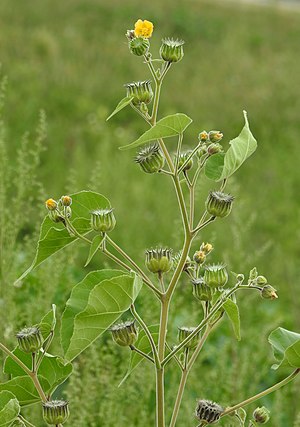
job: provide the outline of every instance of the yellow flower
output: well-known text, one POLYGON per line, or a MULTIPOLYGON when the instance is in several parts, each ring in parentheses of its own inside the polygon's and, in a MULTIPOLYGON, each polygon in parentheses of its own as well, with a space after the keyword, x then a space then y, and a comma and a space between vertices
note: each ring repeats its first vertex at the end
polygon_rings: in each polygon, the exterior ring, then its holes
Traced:
POLYGON ((47 209, 51 211, 55 210, 57 207, 57 202, 53 199, 48 199, 45 203, 47 209))
POLYGON ((153 32, 153 23, 149 21, 145 20, 143 22, 140 18, 135 24, 135 26, 134 33, 136 37, 139 37, 150 38, 153 32))

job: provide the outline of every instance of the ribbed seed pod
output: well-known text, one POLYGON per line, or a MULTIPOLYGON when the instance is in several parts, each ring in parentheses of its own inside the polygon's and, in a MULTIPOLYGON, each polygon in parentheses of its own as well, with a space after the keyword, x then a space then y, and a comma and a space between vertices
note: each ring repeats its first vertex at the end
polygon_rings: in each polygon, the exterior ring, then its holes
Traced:
POLYGON ((196 415, 197 419, 201 422, 205 422, 208 424, 212 424, 216 422, 220 419, 220 416, 224 410, 220 405, 211 401, 207 400, 199 400, 196 409, 196 415))
POLYGON ((253 413, 253 417, 256 423, 261 424, 265 424, 269 421, 270 417, 270 411, 265 407, 259 407, 255 409, 253 413))
POLYGON ((151 85, 151 81, 149 80, 145 80, 147 81, 142 81, 129 83, 124 85, 126 87, 127 91, 127 96, 130 97, 134 97, 132 101, 132 104, 136 106, 140 105, 143 101, 145 104, 149 104, 152 100, 153 96, 153 91, 151 85))
POLYGON ((146 54, 150 46, 149 40, 145 38, 141 37, 136 37, 138 38, 133 38, 129 43, 129 48, 131 52, 132 53, 137 56, 142 56, 146 54))
POLYGON ((45 402, 42 404, 43 408, 43 417, 45 422, 50 425, 57 425, 65 423, 69 416, 69 411, 68 402, 63 400, 52 400, 50 401, 45 402))
POLYGON ((38 351, 42 347, 43 343, 43 339, 40 331, 38 327, 34 326, 32 327, 28 327, 24 328, 17 333, 16 336, 20 349, 27 353, 34 353, 38 351))
POLYGON ((224 217, 228 216, 231 211, 234 198, 234 197, 228 194, 218 191, 211 191, 206 201, 206 209, 210 215, 217 217, 224 217))
MULTIPOLYGON (((178 161, 178 166, 180 169, 189 157, 191 153, 191 151, 185 151, 187 152, 180 153, 178 161)), ((187 171, 191 169, 193 166, 193 158, 190 158, 183 169, 183 171, 187 171)))
POLYGON ((166 38, 162 40, 162 44, 160 48, 160 55, 163 60, 167 62, 173 63, 178 62, 183 58, 184 54, 183 48, 184 42, 183 40, 179 40, 177 39, 175 40, 171 38, 166 38))
POLYGON ((111 209, 103 209, 95 210, 91 212, 91 226, 95 231, 100 232, 108 232, 113 230, 116 224, 116 221, 113 213, 113 209, 109 208, 111 209))
POLYGON ((111 330, 113 339, 115 343, 123 347, 133 345, 137 339, 138 335, 138 331, 135 325, 135 321, 134 320, 132 321, 128 321, 121 323, 113 325, 110 330, 111 330))
POLYGON ((142 170, 147 173, 155 173, 162 169, 165 163, 165 159, 162 153, 158 144, 154 143, 142 149, 135 158, 135 162, 139 164, 142 170))
POLYGON ((192 280, 192 284, 193 288, 192 292, 195 298, 201 301, 210 301, 212 298, 212 288, 206 284, 203 278, 201 278, 203 277, 192 280))
POLYGON ((150 272, 155 273, 159 273, 159 274, 168 272, 172 267, 173 263, 172 255, 172 251, 171 249, 163 248, 157 248, 155 249, 147 250, 146 253, 146 258, 145 262, 146 266, 150 272))
MULTIPOLYGON (((194 332, 196 328, 194 327, 188 327, 182 326, 184 327, 178 327, 178 339, 179 343, 180 343, 186 339, 188 337, 194 332)), ((197 345, 200 339, 200 332, 198 332, 185 346, 185 348, 192 349, 194 349, 197 345)))
POLYGON ((228 273, 225 264, 210 264, 206 265, 205 264, 204 280, 205 284, 213 288, 224 287, 226 284, 228 280, 228 273))

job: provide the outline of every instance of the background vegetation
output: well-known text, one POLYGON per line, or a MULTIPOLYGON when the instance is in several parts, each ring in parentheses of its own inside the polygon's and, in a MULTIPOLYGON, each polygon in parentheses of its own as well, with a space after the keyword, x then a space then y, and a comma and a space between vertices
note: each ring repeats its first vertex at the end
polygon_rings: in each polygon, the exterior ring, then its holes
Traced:
MULTIPOLYGON (((227 142, 242 128, 242 109, 247 109, 253 132, 260 144, 256 153, 229 184, 228 189, 237 196, 233 214, 205 231, 201 240, 212 241, 216 248, 212 256, 214 261, 225 260, 233 271, 247 273, 254 264, 278 290, 280 298, 277 302, 261 301, 258 295, 240 295, 243 341, 235 342, 230 326, 225 320, 206 346, 189 381, 178 423, 178 427, 195 425, 193 412, 197 398, 209 398, 226 405, 240 400, 272 384, 286 374, 284 370, 277 373, 270 370, 273 359, 266 337, 278 325, 299 331, 299 167, 300 99, 298 90, 300 70, 299 57, 300 13, 192 0, 137 2, 87 0, 43 1, 2 0, 0 4, 0 49, 3 75, 8 75, 8 87, 1 125, 0 154, 0 338, 13 347, 15 343, 14 334, 18 328, 38 321, 54 301, 61 312, 72 286, 87 274, 81 266, 88 249, 81 246, 79 253, 73 248, 47 262, 25 280, 21 288, 13 288, 12 282, 31 262, 40 221, 45 213, 43 203, 46 198, 84 189, 93 189, 109 197, 115 209, 118 223, 112 237, 143 265, 144 249, 161 243, 179 250, 181 241, 177 211, 171 185, 165 176, 145 176, 132 161, 132 151, 119 152, 118 146, 130 142, 147 128, 129 108, 107 124, 105 118, 124 93, 123 83, 150 77, 141 61, 129 54, 124 34, 140 16, 154 22, 153 52, 158 49, 162 36, 180 37, 186 41, 184 60, 173 68, 166 80, 160 114, 185 112, 195 120, 184 143, 188 146, 195 145, 198 131, 218 128, 224 132, 227 142)), ((154 377, 149 367, 139 367, 121 388, 116 388, 126 369, 128 354, 114 346, 108 333, 77 360, 73 377, 58 393, 70 399, 71 417, 69 424, 77 427, 150 426, 154 423, 154 377)), ((299 386, 297 382, 260 402, 272 410, 272 427, 300 426, 299 386)), ((196 324, 200 309, 192 297, 189 282, 182 280, 171 316, 169 342, 175 343, 177 326, 196 324)), ((139 301, 139 309, 150 322, 157 323, 153 297, 145 290, 139 301)), ((175 395, 173 386, 179 375, 175 366, 168 374, 167 408, 171 408, 175 395)), ((211 182, 205 181, 199 188, 199 214, 211 182)), ((29 419, 38 426, 42 424, 39 407, 30 408, 29 419)), ((89 268, 94 269, 109 265, 100 254, 89 268)))

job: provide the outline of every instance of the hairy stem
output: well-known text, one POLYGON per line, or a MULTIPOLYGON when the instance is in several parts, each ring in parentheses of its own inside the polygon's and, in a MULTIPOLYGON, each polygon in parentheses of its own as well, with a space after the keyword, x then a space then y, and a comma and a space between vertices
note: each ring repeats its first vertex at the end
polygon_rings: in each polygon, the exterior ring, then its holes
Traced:
POLYGON ((232 413, 238 409, 247 405, 273 392, 279 389, 287 384, 295 378, 300 372, 300 368, 297 368, 295 371, 283 380, 267 389, 233 406, 226 409, 225 410, 221 415, 221 417, 223 417, 232 413))
POLYGON ((131 345, 129 346, 132 351, 134 351, 142 356, 151 362, 154 363, 154 359, 152 358, 147 354, 140 350, 136 347, 133 345, 131 345))

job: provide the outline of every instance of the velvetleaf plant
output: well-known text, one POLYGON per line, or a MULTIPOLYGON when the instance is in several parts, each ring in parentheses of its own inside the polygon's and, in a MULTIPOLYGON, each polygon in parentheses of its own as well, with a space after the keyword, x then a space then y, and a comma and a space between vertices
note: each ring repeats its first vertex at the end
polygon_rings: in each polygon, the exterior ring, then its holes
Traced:
MULTIPOLYGON (((93 271, 73 287, 61 318, 60 340, 63 356, 50 354, 52 340, 57 336, 55 304, 37 325, 26 326, 16 334, 16 348, 11 350, 0 342, 0 348, 7 356, 2 370, 11 378, 0 385, 0 425, 10 426, 17 425, 34 426, 22 413, 22 408, 39 402, 46 425, 64 426, 69 415, 69 402, 56 398, 55 391, 72 374, 72 361, 105 332, 109 330, 116 345, 131 348, 130 366, 123 382, 142 360, 153 366, 156 382, 156 427, 175 427, 188 376, 209 336, 226 316, 231 323, 237 339, 240 339, 240 319, 236 295, 242 290, 250 290, 271 301, 278 297, 276 291, 254 266, 247 278, 242 274, 230 274, 227 266, 219 260, 212 260, 213 245, 203 242, 195 253, 191 254, 191 246, 205 227, 229 215, 235 202, 232 195, 224 192, 229 179, 256 150, 257 143, 250 130, 246 112, 244 116, 245 124, 240 134, 230 142, 230 147, 226 152, 222 144, 223 134, 218 131, 200 131, 196 145, 187 151, 182 148, 184 132, 192 121, 185 113, 176 113, 157 120, 162 83, 169 69, 184 58, 184 41, 170 38, 162 39, 159 59, 153 59, 150 50, 150 40, 153 30, 153 23, 138 19, 134 29, 126 33, 130 52, 134 55, 142 58, 149 69, 152 81, 148 79, 126 84, 126 94, 108 119, 129 105, 149 124, 149 129, 135 141, 120 149, 139 149, 135 160, 141 171, 149 174, 158 173, 172 180, 181 218, 184 238, 181 250, 175 253, 168 246, 146 249, 144 270, 110 236, 116 225, 115 213, 107 198, 95 192, 85 191, 46 201, 47 214, 42 224, 35 258, 31 266, 16 282, 18 286, 31 271, 57 252, 80 240, 86 243, 89 249, 85 266, 89 264, 94 255, 99 252, 117 264, 119 268, 93 271), (199 320, 197 325, 181 325, 178 329, 178 341, 173 347, 168 344, 167 331, 175 327, 168 324, 168 315, 180 278, 184 275, 191 282, 190 290, 199 303, 199 320), (136 308, 135 302, 142 287, 148 287, 160 308, 160 317, 155 325, 147 325, 136 308), (182 372, 173 408, 166 410, 164 402, 165 388, 164 376, 172 360, 182 372), (195 218, 195 189, 203 174, 215 183, 207 196, 202 216, 195 218), (176 153, 172 155, 174 141, 178 141, 176 153), (130 310, 131 318, 121 322, 130 310)), ((277 362, 273 367, 289 366, 293 370, 286 378, 269 388, 240 402, 213 402, 213 396, 201 396, 201 389, 195 411, 195 423, 198 427, 216 423, 229 415, 234 416, 241 426, 254 426, 267 423, 271 417, 267 408, 258 407, 248 419, 244 407, 287 384, 300 373, 300 335, 279 327, 268 336, 277 362)))

